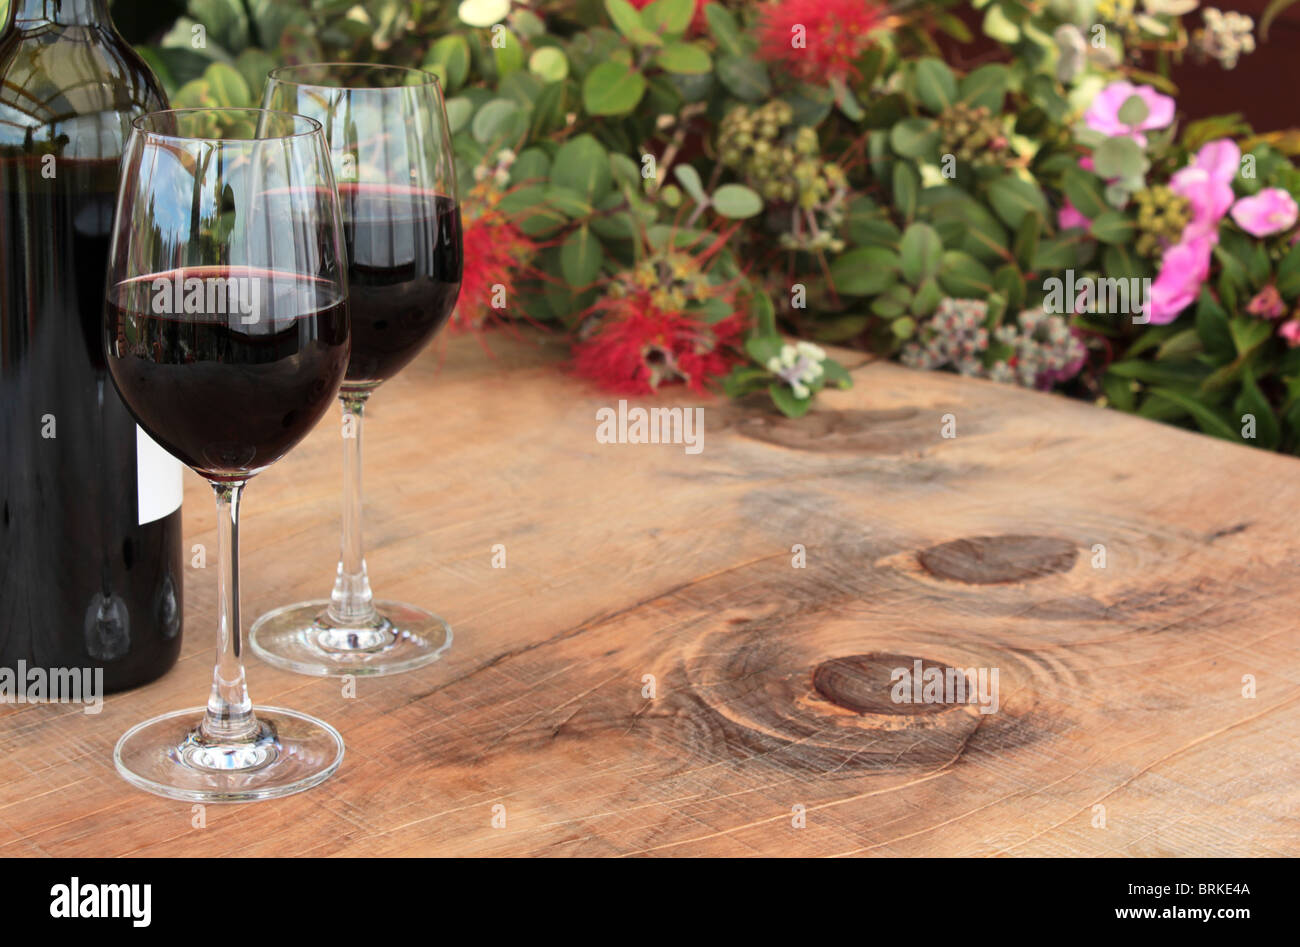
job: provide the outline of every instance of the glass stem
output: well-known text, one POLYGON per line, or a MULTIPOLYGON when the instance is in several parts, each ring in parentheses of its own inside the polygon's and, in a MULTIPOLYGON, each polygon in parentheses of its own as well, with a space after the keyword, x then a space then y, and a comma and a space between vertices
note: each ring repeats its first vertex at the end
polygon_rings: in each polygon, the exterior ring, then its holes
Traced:
POLYGON ((201 728, 202 734, 210 740, 225 742, 247 738, 258 729, 247 690, 243 663, 239 607, 238 566, 238 505, 244 482, 221 483, 213 482, 216 500, 218 541, 218 598, 219 618, 216 659, 211 692, 201 728))
POLYGON ((343 436, 344 470, 341 554, 328 612, 330 619, 341 624, 358 625, 372 625, 378 618, 374 605, 363 552, 362 527, 362 440, 364 407, 370 393, 353 391, 340 394, 343 410, 343 436))

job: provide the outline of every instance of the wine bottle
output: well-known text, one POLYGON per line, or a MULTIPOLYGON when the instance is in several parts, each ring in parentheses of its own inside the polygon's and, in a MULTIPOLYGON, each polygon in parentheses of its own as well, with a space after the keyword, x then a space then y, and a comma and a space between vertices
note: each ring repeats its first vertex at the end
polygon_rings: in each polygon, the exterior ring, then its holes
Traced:
POLYGON ((103 326, 106 270, 120 160, 134 116, 167 107, 154 75, 112 26, 106 0, 12 0, 0 39, 0 670, 92 669, 102 668, 104 690, 118 690, 154 680, 172 666, 180 652, 182 615, 181 466, 140 430, 123 405, 106 370, 103 326))

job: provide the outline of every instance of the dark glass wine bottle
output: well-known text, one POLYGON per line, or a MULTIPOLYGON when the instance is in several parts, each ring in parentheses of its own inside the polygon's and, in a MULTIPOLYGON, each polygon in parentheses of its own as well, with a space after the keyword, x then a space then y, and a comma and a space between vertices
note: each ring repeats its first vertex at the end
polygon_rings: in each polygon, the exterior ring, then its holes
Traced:
POLYGON ((12 0, 0 40, 0 668, 103 668, 105 690, 118 690, 151 681, 172 666, 180 651, 182 610, 181 467, 139 430, 122 404, 106 371, 102 326, 107 258, 120 160, 133 116, 166 107, 164 93, 145 64, 113 28, 105 0, 12 0))

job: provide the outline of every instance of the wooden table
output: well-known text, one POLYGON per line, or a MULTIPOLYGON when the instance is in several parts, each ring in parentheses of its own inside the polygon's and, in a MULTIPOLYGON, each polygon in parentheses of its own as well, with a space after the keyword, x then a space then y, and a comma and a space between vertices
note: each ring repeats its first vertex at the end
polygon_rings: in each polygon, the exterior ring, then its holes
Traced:
MULTIPOLYGON (((558 371, 555 345, 495 336, 491 359, 469 338, 430 352, 375 397, 367 430, 367 547, 376 593, 428 605, 453 622, 457 640, 445 661, 405 676, 359 680, 350 699, 338 680, 295 676, 248 658, 253 698, 327 718, 348 743, 342 769, 321 788, 280 801, 194 810, 132 789, 113 772, 111 747, 131 723, 205 700, 212 661, 215 577, 210 568, 186 576, 186 644, 178 667, 157 684, 109 699, 98 717, 64 705, 0 708, 0 855, 1247 855, 1300 853, 1300 542, 1298 462, 1059 398, 879 362, 855 369, 855 390, 828 394, 814 414, 792 423, 758 406, 691 400, 675 389, 648 405, 705 404, 704 450, 597 443, 595 410, 618 401, 558 371), (987 715, 971 704, 894 702, 890 674, 913 663, 999 670, 999 709, 987 715), (494 544, 506 546, 506 568, 492 568, 494 544), (945 414, 954 416, 956 438, 941 437, 945 414)), ((292 455, 252 483, 243 508, 244 624, 277 604, 327 593, 337 550, 340 461, 333 416, 292 455)), ((209 490, 191 476, 185 501, 186 543, 215 544, 209 490)))

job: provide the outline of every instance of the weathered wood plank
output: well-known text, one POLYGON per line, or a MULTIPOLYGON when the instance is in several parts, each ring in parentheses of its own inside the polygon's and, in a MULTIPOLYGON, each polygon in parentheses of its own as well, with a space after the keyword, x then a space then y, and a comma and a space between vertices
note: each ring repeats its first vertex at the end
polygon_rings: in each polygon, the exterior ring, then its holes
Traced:
MULTIPOLYGON (((854 391, 827 395, 819 413, 793 423, 755 407, 704 401, 705 449, 598 444, 594 410, 617 401, 555 371, 558 352, 535 340, 495 341, 496 360, 464 338, 424 357, 374 398, 366 433, 367 548, 376 593, 428 605, 452 621, 457 639, 446 661, 408 676, 360 680, 350 700, 337 681, 298 677, 249 660, 254 700, 315 713, 337 725, 348 744, 342 770, 319 790, 276 802, 207 808, 205 829, 192 828, 192 809, 132 790, 113 773, 111 747, 124 728, 151 714, 201 703, 210 673, 215 587, 209 570, 187 575, 186 644, 179 668, 148 689, 109 698, 98 717, 67 707, 0 707, 0 855, 449 854, 1212 855, 1300 853, 1300 635, 1300 540, 1286 515, 1300 504, 1298 463, 1050 396, 878 363, 856 369, 854 391), (893 703, 889 672, 912 664, 999 669, 999 710, 893 703), (493 544, 506 545, 507 568, 491 568, 493 544), (957 437, 940 437, 943 415, 954 415, 957 437), (1242 697, 1243 674, 1257 679, 1257 697, 1242 697), (806 567, 793 567, 794 545, 806 547, 806 567), (495 805, 505 806, 506 827, 492 827, 495 805), (791 827, 795 806, 805 809, 806 828, 791 827)), ((242 524, 245 625, 267 608, 326 592, 336 556, 340 466, 332 417, 298 451, 250 485, 242 524)), ((186 543, 214 544, 214 523, 206 486, 191 477, 186 496, 186 543)), ((686 404, 676 392, 651 404, 686 404)))

